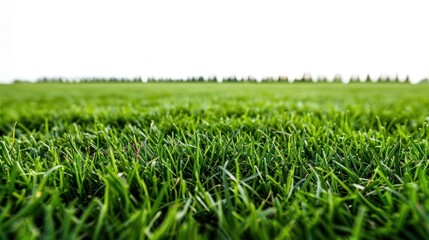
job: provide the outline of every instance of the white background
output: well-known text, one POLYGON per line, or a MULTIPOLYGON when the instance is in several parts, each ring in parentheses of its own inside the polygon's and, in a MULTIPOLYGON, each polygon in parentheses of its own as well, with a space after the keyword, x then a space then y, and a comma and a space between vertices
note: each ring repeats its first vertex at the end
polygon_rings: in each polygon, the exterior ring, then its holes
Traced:
POLYGON ((381 74, 398 75, 403 78, 408 74, 413 82, 429 76, 429 5, 422 1, 368 0, 350 1, 346 0, 258 1, 219 0, 213 1, 196 0, 148 1, 119 0, 115 1, 101 0, 0 0, 0 82, 10 82, 15 79, 33 80, 45 76, 51 77, 60 76, 71 78, 87 76, 111 77, 162 77, 185 78, 189 76, 206 76, 216 75, 220 78, 228 75, 261 77, 285 75, 292 79, 308 72, 314 77, 322 74, 331 78, 338 73, 347 78, 352 74, 360 74, 362 78, 369 73, 375 79, 381 74))

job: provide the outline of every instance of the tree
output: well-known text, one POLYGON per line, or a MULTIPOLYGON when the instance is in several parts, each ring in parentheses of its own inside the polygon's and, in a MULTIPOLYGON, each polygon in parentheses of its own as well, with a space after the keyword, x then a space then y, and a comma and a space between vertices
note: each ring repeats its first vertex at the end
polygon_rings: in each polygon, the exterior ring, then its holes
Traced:
POLYGON ((343 81, 342 80, 342 76, 340 74, 336 74, 333 79, 333 82, 336 83, 342 83, 343 81))
POLYGON ((407 75, 405 79, 404 83, 410 83, 410 79, 408 75, 407 75))
POLYGON ((319 75, 317 79, 317 82, 320 83, 327 83, 328 82, 327 77, 323 75, 319 75))
POLYGON ((349 83, 359 83, 360 81, 359 75, 355 74, 351 76, 349 80, 349 83))
POLYGON ((367 74, 365 81, 365 83, 371 83, 372 81, 369 74, 367 74))
POLYGON ((279 76, 277 81, 280 82, 288 82, 288 77, 286 76, 279 76))
POLYGON ((399 83, 400 81, 398 76, 397 74, 393 80, 392 78, 392 82, 399 83))

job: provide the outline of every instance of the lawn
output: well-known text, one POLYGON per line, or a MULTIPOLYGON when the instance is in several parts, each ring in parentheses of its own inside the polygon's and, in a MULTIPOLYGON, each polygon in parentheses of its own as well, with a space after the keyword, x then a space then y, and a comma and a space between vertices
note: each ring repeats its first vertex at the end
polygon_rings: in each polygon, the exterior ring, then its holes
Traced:
POLYGON ((336 84, 284 83, 102 83, 60 84, 40 83, 0 85, 0 239, 74 239, 79 238, 140 239, 195 239, 200 238, 231 239, 429 239, 429 84, 414 85, 395 83, 336 84))

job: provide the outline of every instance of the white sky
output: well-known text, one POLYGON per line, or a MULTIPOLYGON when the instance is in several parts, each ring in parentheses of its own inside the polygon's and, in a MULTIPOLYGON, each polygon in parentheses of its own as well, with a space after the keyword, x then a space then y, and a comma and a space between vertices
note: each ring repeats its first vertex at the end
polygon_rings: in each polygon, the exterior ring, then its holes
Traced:
POLYGON ((189 76, 205 76, 216 75, 220 77, 234 75, 238 77, 250 75, 256 77, 285 75, 291 77, 301 76, 307 71, 314 77, 322 73, 331 79, 337 72, 347 79, 351 74, 360 74, 362 78, 368 73, 375 78, 382 74, 405 76, 409 73, 411 80, 416 81, 429 76, 429 5, 428 1, 364 0, 355 1, 341 0, 262 1, 238 0, 218 0, 214 1, 194 0, 150 1, 116 0, 0 0, 0 82, 9 82, 16 78, 32 80, 44 76, 80 77, 84 76, 163 77, 185 78, 189 76))

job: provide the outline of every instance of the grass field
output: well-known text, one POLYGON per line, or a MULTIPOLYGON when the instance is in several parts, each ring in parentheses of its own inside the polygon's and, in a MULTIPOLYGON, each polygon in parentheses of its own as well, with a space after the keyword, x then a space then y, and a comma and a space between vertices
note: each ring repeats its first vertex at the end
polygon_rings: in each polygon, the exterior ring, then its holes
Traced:
POLYGON ((255 84, 237 83, 221 84, 211 83, 89 84, 24 84, 0 85, 0 238, 37 239, 109 238, 114 239, 160 238, 187 239, 205 238, 232 239, 333 239, 339 238, 362 239, 429 239, 429 85, 389 84, 281 84, 273 83, 255 84))

